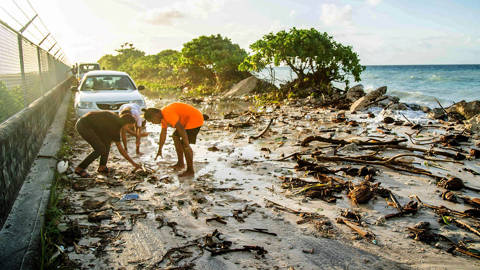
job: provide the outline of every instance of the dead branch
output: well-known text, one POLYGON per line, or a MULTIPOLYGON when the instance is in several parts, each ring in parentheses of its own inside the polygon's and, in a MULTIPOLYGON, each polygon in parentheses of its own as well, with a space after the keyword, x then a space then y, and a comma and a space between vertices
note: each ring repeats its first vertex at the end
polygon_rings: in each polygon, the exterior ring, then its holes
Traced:
POLYGON ((342 218, 338 218, 336 219, 337 223, 348 225, 347 226, 356 232, 361 236, 364 238, 370 239, 375 238, 375 236, 369 232, 365 231, 358 226, 354 223, 346 219, 342 218))
POLYGON ((405 150, 415 152, 422 152, 428 154, 439 155, 451 158, 456 160, 457 156, 454 154, 448 152, 435 150, 431 149, 426 149, 415 147, 410 147, 402 145, 386 145, 382 146, 361 147, 360 150, 369 150, 388 149, 386 148, 405 150))
POLYGON ((331 161, 335 162, 342 161, 355 163, 360 164, 379 165, 384 166, 393 170, 403 171, 415 174, 420 174, 424 175, 429 176, 439 181, 443 177, 437 176, 426 170, 407 165, 403 163, 398 163, 394 164, 393 162, 395 159, 390 158, 389 160, 377 161, 366 160, 347 157, 333 156, 328 157, 326 156, 322 156, 317 154, 315 157, 318 161, 331 161))
POLYGON ((330 143, 332 144, 345 145, 352 143, 354 143, 358 145, 397 145, 400 143, 408 141, 405 139, 386 141, 377 141, 373 142, 365 141, 351 142, 344 140, 327 138, 320 136, 308 136, 301 142, 301 146, 306 146, 311 142, 316 141, 330 143))
POLYGON ((260 134, 254 136, 250 136, 249 139, 249 140, 252 139, 254 140, 259 138, 263 136, 268 130, 272 124, 275 119, 276 118, 271 118, 268 125, 267 126, 260 134))
POLYGON ((254 229, 239 229, 239 231, 243 233, 244 232, 248 231, 249 232, 254 232, 266 234, 274 236, 278 236, 277 235, 276 233, 268 232, 268 230, 266 229, 256 228, 252 228, 254 229))

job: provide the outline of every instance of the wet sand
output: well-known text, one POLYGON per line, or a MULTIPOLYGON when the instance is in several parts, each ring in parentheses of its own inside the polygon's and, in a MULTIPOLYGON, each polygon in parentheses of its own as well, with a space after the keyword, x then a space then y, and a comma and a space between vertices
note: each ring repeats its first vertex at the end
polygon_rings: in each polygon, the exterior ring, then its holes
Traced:
MULTIPOLYGON (((387 214, 395 213, 396 209, 378 195, 366 204, 354 205, 343 191, 335 203, 309 199, 302 195, 294 195, 292 190, 281 188, 281 176, 292 176, 314 181, 312 177, 294 169, 296 161, 272 161, 295 152, 316 148, 328 154, 331 149, 327 144, 312 142, 308 147, 301 147, 298 142, 310 135, 326 135, 339 139, 363 139, 368 137, 386 140, 412 132, 411 127, 387 125, 379 122, 385 116, 377 111, 377 118, 368 118, 366 113, 346 114, 346 118, 358 121, 358 128, 332 122, 338 112, 315 108, 304 104, 292 104, 279 107, 249 108, 258 112, 223 120, 224 115, 232 111, 241 114, 246 110, 246 103, 219 104, 210 100, 196 105, 211 117, 200 131, 197 142, 193 147, 196 173, 195 178, 179 178, 169 166, 177 161, 172 140, 168 136, 161 160, 154 161, 160 128, 149 124, 146 129, 151 134, 142 140, 140 157, 134 154, 134 138, 129 138, 129 153, 155 172, 131 174, 132 169, 113 146, 108 166, 116 169, 115 175, 106 177, 98 175, 93 179, 76 179, 72 174, 66 178, 77 186, 65 189, 64 196, 70 200, 69 214, 65 215, 65 225, 70 228, 76 219, 82 236, 78 244, 66 248, 67 257, 85 269, 165 269, 193 264, 193 269, 440 269, 470 269, 480 267, 479 260, 463 255, 453 256, 440 247, 431 246, 408 237, 407 227, 412 227, 420 221, 429 221, 435 231, 456 240, 479 240, 477 236, 451 225, 440 226, 434 213, 422 207, 417 214, 388 220, 379 224, 376 220, 387 214), (231 241, 231 248, 241 248, 245 245, 262 247, 268 252, 262 255, 255 252, 236 252, 215 256, 205 249, 205 237, 217 230, 222 234, 216 242, 231 241), (335 222, 341 209, 359 210, 365 230, 374 233, 376 239, 362 239, 346 226, 335 222), (316 222, 296 223, 302 219, 298 215, 278 210, 269 201, 295 210, 321 215, 316 222), (99 222, 88 222, 88 214, 97 213, 104 209, 107 218, 99 222), (277 118, 264 136, 255 141, 248 138, 263 131, 271 118, 277 118), (162 261, 162 257, 172 248, 184 246, 193 243, 190 247, 174 252, 162 261), (390 135, 377 131, 379 125, 391 128, 394 134, 390 135), (139 199, 122 200, 124 194, 137 194, 139 199), (241 230, 255 228, 265 229, 271 234, 241 230), (231 127, 248 121, 252 126, 244 128, 231 127), (86 205, 84 201, 99 202, 96 206, 86 205), (325 129, 334 129, 334 132, 324 133, 325 129)), ((378 171, 374 181, 393 191, 402 205, 410 201, 409 196, 416 194, 426 203, 462 211, 470 207, 445 201, 440 198, 441 188, 437 187, 429 177, 394 171, 381 167, 376 167, 378 171)), ((419 160, 412 160, 423 167, 439 175, 451 174, 461 178, 470 186, 480 187, 480 177, 460 169, 466 167, 480 172, 480 163, 475 160, 464 161, 462 165, 451 163, 441 163, 442 168, 426 166, 419 160)), ((76 134, 75 154, 70 163, 77 164, 90 152, 89 146, 76 134)), ((431 128, 421 134, 424 139, 444 134, 444 129, 431 128)), ((359 184, 363 179, 339 173, 335 176, 359 184)), ((479 195, 472 191, 462 191, 463 195, 474 197, 479 195)), ((148 101, 158 106, 169 101, 148 101)), ((360 152, 354 151, 340 153, 346 155, 356 155, 360 152)), ((325 163, 331 169, 342 163, 325 163)), ((92 174, 98 163, 94 162, 89 169, 92 174)), ((400 115, 391 114, 395 119, 403 119, 400 115)), ((475 141, 463 147, 467 150, 475 141)), ((423 125, 429 120, 419 120, 423 125)))

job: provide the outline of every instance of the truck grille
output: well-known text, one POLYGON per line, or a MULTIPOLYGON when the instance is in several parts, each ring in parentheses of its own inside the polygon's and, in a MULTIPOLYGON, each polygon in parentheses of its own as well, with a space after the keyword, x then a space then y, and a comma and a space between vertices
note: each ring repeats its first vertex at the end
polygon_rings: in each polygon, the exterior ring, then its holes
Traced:
POLYGON ((102 110, 117 110, 124 104, 126 104, 126 102, 122 102, 124 103, 97 103, 98 108, 102 110))

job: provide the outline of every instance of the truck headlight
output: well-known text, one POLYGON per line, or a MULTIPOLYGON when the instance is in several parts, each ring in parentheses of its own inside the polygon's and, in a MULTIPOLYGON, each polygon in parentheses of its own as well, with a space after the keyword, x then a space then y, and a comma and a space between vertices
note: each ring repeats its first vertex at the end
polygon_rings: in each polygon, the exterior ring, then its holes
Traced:
POLYGON ((82 101, 78 103, 78 108, 85 109, 92 109, 94 108, 94 104, 95 103, 91 102, 82 101))

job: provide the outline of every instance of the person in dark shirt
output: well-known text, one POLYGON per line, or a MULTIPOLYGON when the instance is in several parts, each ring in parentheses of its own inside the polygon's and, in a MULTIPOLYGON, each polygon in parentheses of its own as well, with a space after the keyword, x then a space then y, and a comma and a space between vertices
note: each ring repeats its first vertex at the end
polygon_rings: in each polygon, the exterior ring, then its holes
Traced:
POLYGON ((136 170, 141 168, 141 166, 133 161, 120 143, 120 132, 123 127, 130 125, 135 125, 135 118, 130 114, 126 114, 119 116, 113 112, 105 111, 96 111, 94 112, 90 112, 81 117, 76 124, 76 129, 83 139, 85 139, 92 147, 95 150, 87 156, 75 169, 75 173, 83 177, 90 177, 86 169, 92 162, 100 156, 100 164, 98 170, 99 173, 109 173, 113 171, 106 166, 110 150, 110 144, 114 141, 121 155, 134 166, 136 170))

